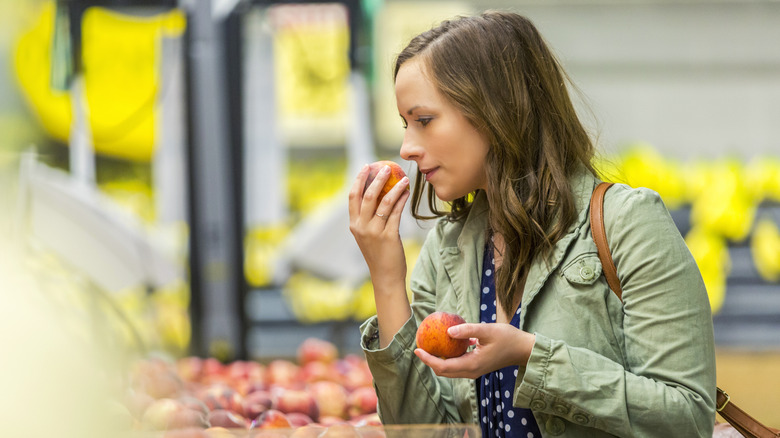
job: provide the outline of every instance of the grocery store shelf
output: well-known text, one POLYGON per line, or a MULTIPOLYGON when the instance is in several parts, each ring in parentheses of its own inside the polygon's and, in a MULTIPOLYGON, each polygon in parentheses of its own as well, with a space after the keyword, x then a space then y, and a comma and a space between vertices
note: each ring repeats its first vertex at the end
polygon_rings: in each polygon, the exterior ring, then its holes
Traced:
POLYGON ((334 343, 342 354, 362 353, 359 347, 360 337, 359 329, 360 321, 332 321, 316 323, 307 323, 299 321, 292 312, 283 297, 281 289, 275 288, 265 288, 249 290, 245 303, 245 309, 249 327, 247 335, 247 352, 249 357, 260 360, 268 360, 272 358, 294 358, 298 347, 306 338, 313 337, 327 340, 334 343))

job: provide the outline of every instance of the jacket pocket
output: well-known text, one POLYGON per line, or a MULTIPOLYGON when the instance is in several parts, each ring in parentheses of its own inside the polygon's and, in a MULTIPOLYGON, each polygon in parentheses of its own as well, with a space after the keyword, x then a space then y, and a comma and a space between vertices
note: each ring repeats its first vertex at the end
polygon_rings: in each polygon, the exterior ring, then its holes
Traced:
POLYGON ((571 283, 578 285, 590 285, 598 280, 602 273, 602 267, 599 259, 597 253, 586 253, 577 257, 562 268, 562 275, 571 283))

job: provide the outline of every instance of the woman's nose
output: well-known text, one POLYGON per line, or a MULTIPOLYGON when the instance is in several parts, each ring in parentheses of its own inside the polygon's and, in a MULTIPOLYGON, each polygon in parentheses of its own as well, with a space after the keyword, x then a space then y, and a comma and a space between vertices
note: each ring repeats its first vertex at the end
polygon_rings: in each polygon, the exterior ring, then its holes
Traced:
POLYGON ((404 160, 411 161, 417 159, 422 154, 422 149, 416 141, 412 137, 407 129, 405 132, 400 150, 400 155, 404 160))

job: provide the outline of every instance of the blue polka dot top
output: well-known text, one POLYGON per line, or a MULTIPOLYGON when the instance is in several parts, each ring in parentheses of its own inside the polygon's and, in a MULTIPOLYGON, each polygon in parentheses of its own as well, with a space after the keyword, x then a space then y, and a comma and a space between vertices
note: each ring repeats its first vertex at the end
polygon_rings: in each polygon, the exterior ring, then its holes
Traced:
MULTIPOLYGON (((477 379, 477 392, 479 399, 479 411, 482 434, 483 438, 504 437, 541 438, 541 434, 530 409, 512 407, 513 393, 518 370, 518 366, 509 366, 489 373, 477 379)), ((495 323, 497 315, 494 272, 493 248, 491 244, 486 244, 481 284, 480 315, 480 323, 495 323)), ((512 326, 519 327, 519 318, 521 310, 519 306, 511 321, 512 326)))

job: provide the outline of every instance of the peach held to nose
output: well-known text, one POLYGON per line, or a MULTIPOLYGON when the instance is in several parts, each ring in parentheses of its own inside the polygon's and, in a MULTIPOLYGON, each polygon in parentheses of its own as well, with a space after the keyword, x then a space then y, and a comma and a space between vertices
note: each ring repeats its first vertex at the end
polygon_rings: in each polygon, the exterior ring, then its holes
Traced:
POLYGON ((378 201, 381 201, 382 199, 392 188, 396 184, 406 175, 402 168, 396 162, 384 160, 382 161, 378 161, 370 164, 370 170, 363 192, 365 192, 381 170, 386 165, 390 167, 390 176, 379 194, 378 201))

